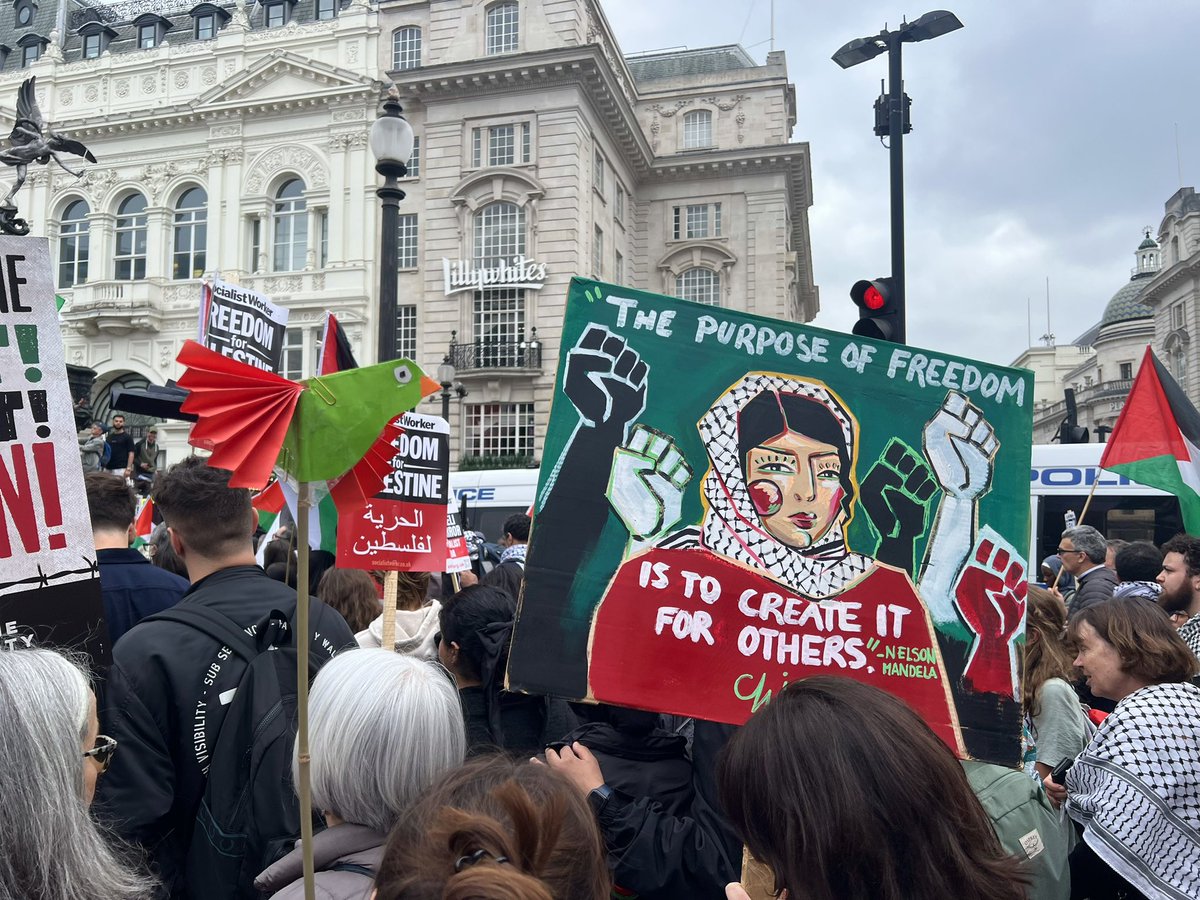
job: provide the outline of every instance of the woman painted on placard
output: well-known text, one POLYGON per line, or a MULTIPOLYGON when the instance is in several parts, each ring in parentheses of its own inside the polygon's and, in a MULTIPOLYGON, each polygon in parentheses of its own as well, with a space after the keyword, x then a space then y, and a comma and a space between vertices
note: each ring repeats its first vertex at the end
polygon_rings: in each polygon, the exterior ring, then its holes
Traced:
MULTIPOLYGON (((720 396, 697 424, 710 462, 701 486, 704 510, 700 524, 663 536, 676 521, 691 472, 671 439, 639 424, 615 456, 608 499, 632 535, 625 559, 594 616, 590 646, 589 687, 596 700, 659 708, 725 721, 739 721, 788 681, 814 674, 845 674, 902 695, 956 752, 965 750, 934 625, 964 612, 953 594, 969 552, 975 547, 975 506, 988 483, 997 442, 983 416, 962 395, 952 392, 924 430, 924 449, 943 491, 923 568, 920 597, 906 572, 850 549, 845 535, 860 494, 855 472, 859 427, 842 400, 820 382, 767 373, 750 373, 720 396), (688 710, 680 708, 679 697, 694 697, 688 710)), ((1002 569, 1008 557, 975 561, 1002 569)), ((978 546, 997 556, 1001 550, 986 540, 978 546)))

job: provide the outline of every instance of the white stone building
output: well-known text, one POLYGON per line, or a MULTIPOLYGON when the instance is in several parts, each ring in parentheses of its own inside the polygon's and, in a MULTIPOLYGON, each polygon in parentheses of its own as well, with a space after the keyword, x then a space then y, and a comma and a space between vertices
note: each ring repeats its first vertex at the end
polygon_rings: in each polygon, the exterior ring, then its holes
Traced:
POLYGON ((1200 333, 1200 198, 1192 187, 1183 187, 1165 203, 1165 213, 1159 229, 1159 242, 1163 249, 1162 269, 1146 288, 1140 298, 1154 315, 1154 342, 1156 351, 1194 404, 1200 399, 1200 341, 1193 343, 1191 335, 1200 333))
MULTIPOLYGON (((418 140, 401 207, 398 348, 433 373, 448 355, 467 394, 450 407, 455 452, 499 464, 540 457, 557 359, 557 340, 568 280, 575 273, 803 322, 817 313, 806 213, 812 198, 808 146, 789 142, 797 117, 782 52, 757 65, 737 46, 622 57, 600 7, 592 0, 275 0, 199 3, 189 0, 140 0, 113 5, 64 0, 63 12, 44 2, 23 25, 13 9, 0 10, 0 47, 21 48, 0 61, 0 117, 11 121, 17 85, 35 74, 40 108, 55 128, 88 145, 100 160, 79 181, 56 167, 36 170, 20 199, 22 212, 51 243, 61 293, 68 361, 97 370, 94 408, 105 416, 112 388, 159 384, 179 375, 174 355, 195 330, 202 279, 215 275, 268 294, 291 310, 283 372, 294 379, 312 374, 323 310, 337 312, 361 362, 374 362, 377 330, 379 209, 367 136, 387 80, 396 81, 418 140), (482 291, 447 285, 447 269, 466 277, 504 262, 510 286, 482 291)), ((185 424, 164 427, 171 459, 184 451, 185 424)))

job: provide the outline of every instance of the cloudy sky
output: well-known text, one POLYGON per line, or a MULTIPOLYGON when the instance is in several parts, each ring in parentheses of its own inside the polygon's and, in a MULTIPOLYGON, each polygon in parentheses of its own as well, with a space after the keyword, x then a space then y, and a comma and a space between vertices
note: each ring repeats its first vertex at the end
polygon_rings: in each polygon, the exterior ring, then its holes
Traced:
MULTIPOLYGON (((1200 107, 1194 45, 1200 30, 1200 4, 1189 0, 954 0, 948 4, 966 27, 932 41, 904 46, 904 77, 912 105, 913 131, 904 138, 909 343, 1006 364, 1047 331, 1046 278, 1050 296, 1050 329, 1060 343, 1070 342, 1098 320, 1108 299, 1128 279, 1143 226, 1158 229, 1165 201, 1181 186, 1200 182, 1200 107)), ((847 331, 857 315, 847 293, 854 280, 889 273, 888 154, 873 133, 873 102, 887 70, 886 55, 844 71, 829 58, 845 42, 939 7, 933 3, 907 9, 899 0, 775 0, 775 47, 786 52, 790 80, 796 85, 798 120, 792 139, 811 143, 814 203, 810 210, 814 268, 822 304, 815 325, 847 331)), ((770 47, 770 0, 602 0, 623 52, 738 42, 761 64, 770 47)))

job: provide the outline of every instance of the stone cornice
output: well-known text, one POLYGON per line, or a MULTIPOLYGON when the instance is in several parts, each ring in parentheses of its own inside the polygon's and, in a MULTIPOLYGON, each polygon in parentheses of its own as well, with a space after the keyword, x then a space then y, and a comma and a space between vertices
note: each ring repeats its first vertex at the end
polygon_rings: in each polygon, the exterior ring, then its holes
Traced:
POLYGON ((1164 295, 1191 279, 1200 277, 1200 253, 1195 253, 1187 259, 1181 261, 1162 271, 1146 286, 1138 297, 1139 301, 1153 308, 1160 300, 1164 299, 1164 295))
MULTIPOLYGON (((694 181, 700 179, 723 179, 740 175, 783 174, 787 179, 790 209, 805 209, 812 205, 811 180, 811 169, 809 165, 809 145, 805 142, 746 148, 730 151, 706 151, 702 153, 657 157, 652 162, 649 179, 656 181, 694 181)), ((800 248, 805 246, 804 216, 793 216, 792 231, 793 247, 800 248)))

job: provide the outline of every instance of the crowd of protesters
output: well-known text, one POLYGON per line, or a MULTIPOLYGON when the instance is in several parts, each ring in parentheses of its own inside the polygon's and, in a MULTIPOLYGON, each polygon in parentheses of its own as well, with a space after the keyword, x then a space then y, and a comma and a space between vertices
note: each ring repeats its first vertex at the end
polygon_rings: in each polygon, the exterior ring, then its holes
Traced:
MULTIPOLYGON (((942 898, 1180 898, 1200 895, 1200 538, 1180 534, 1163 545, 1109 541, 1088 525, 1068 529, 1028 594, 1024 692, 1026 754, 1021 768, 960 760, 901 699, 850 679, 819 677, 791 683, 741 728, 506 692, 503 685, 531 523, 523 515, 504 524, 502 563, 475 582, 447 592, 428 573, 401 573, 395 612, 383 612, 380 577, 317 560, 310 566, 310 678, 307 768, 316 833, 311 845, 317 898, 556 900, 786 897, 809 900, 942 898)), ((193 457, 152 478, 161 522, 143 553, 135 550, 133 468, 145 454, 119 440, 122 460, 86 476, 106 617, 115 644, 111 668, 94 682, 78 659, 46 649, 0 651, 0 802, 11 820, 0 856, 0 900, 133 900, 137 898, 304 897, 295 746, 295 656, 286 657, 297 612, 295 533, 282 529, 255 554, 256 517, 247 491, 228 488, 228 474, 193 457)), ((96 453, 95 434, 81 452, 96 453)))

